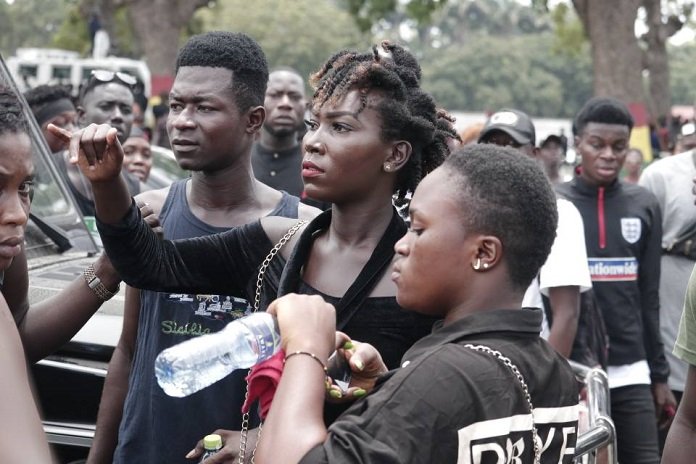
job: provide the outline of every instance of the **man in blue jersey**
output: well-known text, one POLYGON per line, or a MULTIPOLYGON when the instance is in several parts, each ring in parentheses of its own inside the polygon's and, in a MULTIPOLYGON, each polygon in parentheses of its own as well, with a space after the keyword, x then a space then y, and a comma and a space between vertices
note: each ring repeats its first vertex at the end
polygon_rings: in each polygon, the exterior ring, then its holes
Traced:
MULTIPOLYGON (((299 203, 299 199, 271 188, 254 179, 251 167, 251 146, 266 117, 263 105, 268 73, 265 55, 255 40, 241 33, 212 32, 191 38, 180 50, 177 58, 175 79, 169 98, 167 130, 173 150, 181 167, 192 172, 192 176, 164 189, 145 192, 137 198, 160 216, 166 238, 176 239, 207 235, 251 222, 263 216, 312 217, 319 211, 299 203)), ((207 389, 185 398, 169 398, 154 381, 154 359, 161 350, 196 336, 221 330, 228 322, 248 312, 247 301, 221 295, 201 295, 139 291, 129 288, 127 292, 123 332, 110 364, 102 398, 94 443, 89 458, 89 463, 185 463, 187 453, 206 435, 217 429, 241 430, 241 407, 245 393, 244 371, 238 371, 207 389)), ((230 446, 238 447, 238 440, 229 438, 230 446)))

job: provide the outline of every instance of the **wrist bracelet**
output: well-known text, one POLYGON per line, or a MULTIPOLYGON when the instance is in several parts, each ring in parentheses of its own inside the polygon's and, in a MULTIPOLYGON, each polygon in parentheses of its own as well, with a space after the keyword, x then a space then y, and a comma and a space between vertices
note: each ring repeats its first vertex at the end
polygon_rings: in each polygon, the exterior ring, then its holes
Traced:
POLYGON ((113 297, 120 289, 120 285, 117 285, 116 290, 113 292, 107 289, 96 274, 92 263, 83 271, 83 277, 88 286, 97 297, 103 301, 107 301, 113 297))
POLYGON ((295 351, 286 355, 285 357, 284 364, 290 358, 297 355, 303 355, 308 356, 315 360, 322 368, 326 376, 327 374, 328 376, 328 370, 325 364, 321 360, 321 359, 314 354, 309 352, 303 351, 295 351))

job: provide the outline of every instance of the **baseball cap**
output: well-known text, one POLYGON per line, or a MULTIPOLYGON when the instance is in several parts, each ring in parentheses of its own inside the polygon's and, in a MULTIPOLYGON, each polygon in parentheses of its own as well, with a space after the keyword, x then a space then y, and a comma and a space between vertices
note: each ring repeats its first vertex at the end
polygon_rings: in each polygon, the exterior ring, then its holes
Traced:
POLYGON ((491 115, 486 122, 480 134, 478 141, 479 143, 487 137, 491 132, 498 130, 504 132, 521 145, 531 144, 535 145, 535 131, 534 126, 530 118, 526 113, 512 109, 502 109, 491 115))
POLYGON ((687 123, 683 125, 682 126, 680 130, 680 135, 685 136, 690 136, 695 134, 696 132, 696 125, 693 123, 687 123))

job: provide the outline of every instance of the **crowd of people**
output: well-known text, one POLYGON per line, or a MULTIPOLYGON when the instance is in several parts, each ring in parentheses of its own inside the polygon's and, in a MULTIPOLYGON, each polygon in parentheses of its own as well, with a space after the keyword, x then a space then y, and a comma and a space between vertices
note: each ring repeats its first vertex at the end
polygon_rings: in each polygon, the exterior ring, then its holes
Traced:
POLYGON ((607 370, 619 463, 690 463, 696 426, 696 279, 691 277, 696 258, 694 208, 696 156, 687 134, 680 138, 684 151, 654 162, 639 172, 644 159, 628 145, 634 121, 625 104, 610 97, 593 97, 575 114, 572 139, 580 160, 575 176, 565 183, 559 171, 569 141, 561 133, 538 141, 532 119, 522 109, 502 108, 482 125, 457 135, 452 119, 421 87, 421 69, 413 54, 388 40, 363 53, 342 49, 327 59, 309 79, 314 94, 306 95, 304 78, 288 66, 269 70, 262 48, 242 33, 210 32, 190 38, 179 50, 163 130, 180 166, 192 175, 158 191, 143 188, 151 167, 150 137, 134 123, 133 78, 123 73, 95 70, 74 102, 63 88, 43 85, 25 95, 59 169, 105 251, 69 288, 52 300, 31 306, 27 302, 27 265, 21 244, 30 209, 33 170, 28 130, 16 95, 0 89, 0 285, 0 345, 0 393, 0 462, 45 462, 51 459, 31 396, 25 363, 40 359, 70 339, 92 314, 126 282, 123 329, 106 377, 89 463, 194 462, 203 455, 203 436, 215 432, 223 437, 223 449, 203 462, 357 462, 402 463, 573 462, 579 433, 580 390, 566 358, 607 370), (267 311, 276 316, 285 360, 269 412, 241 411, 248 394, 247 372, 240 370, 188 398, 168 397, 155 382, 154 359, 162 350, 202 334, 216 332, 252 311, 267 311), (337 388, 325 374, 329 357, 338 347, 353 372, 350 389, 337 388), (26 434, 39 443, 29 451, 9 445, 26 434))

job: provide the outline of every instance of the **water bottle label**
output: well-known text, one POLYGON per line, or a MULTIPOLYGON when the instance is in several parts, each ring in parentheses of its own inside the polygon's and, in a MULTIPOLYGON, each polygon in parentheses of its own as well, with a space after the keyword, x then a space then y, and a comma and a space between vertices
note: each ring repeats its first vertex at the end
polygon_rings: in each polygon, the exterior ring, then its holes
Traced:
POLYGON ((278 333, 272 318, 263 319, 263 323, 267 326, 269 330, 259 331, 254 331, 259 353, 258 359, 262 360, 267 359, 274 355, 278 344, 278 333))

